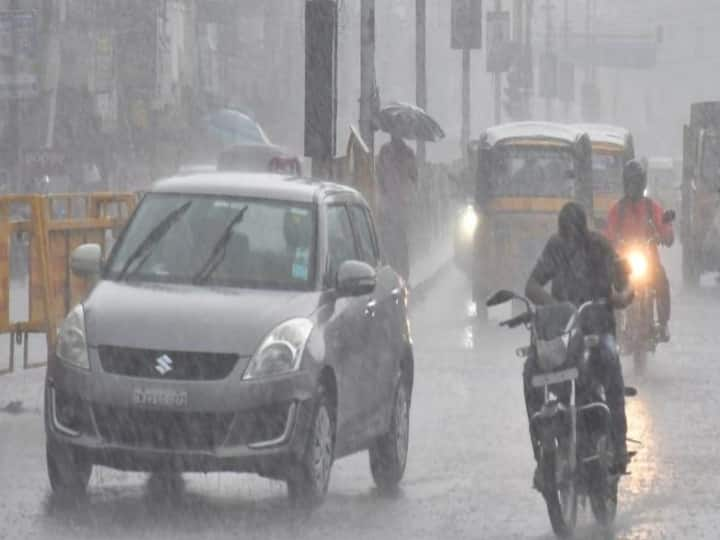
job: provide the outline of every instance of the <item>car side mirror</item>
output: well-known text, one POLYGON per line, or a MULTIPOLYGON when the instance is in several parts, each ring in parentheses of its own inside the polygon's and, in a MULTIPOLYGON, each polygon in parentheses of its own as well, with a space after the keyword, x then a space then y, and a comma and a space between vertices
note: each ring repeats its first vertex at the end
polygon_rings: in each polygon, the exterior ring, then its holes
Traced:
POLYGON ((100 244, 85 244, 78 247, 72 252, 71 259, 71 266, 72 272, 78 276, 87 278, 99 275, 101 270, 102 250, 100 244))
POLYGON ((673 222, 676 218, 676 212, 673 210, 668 210, 663 213, 662 220, 663 224, 668 224, 673 222))
POLYGON ((377 277, 375 269, 371 266, 363 262, 350 260, 341 264, 338 270, 336 288, 340 296, 346 297, 355 296, 360 296, 372 293, 375 289, 377 281, 377 277))

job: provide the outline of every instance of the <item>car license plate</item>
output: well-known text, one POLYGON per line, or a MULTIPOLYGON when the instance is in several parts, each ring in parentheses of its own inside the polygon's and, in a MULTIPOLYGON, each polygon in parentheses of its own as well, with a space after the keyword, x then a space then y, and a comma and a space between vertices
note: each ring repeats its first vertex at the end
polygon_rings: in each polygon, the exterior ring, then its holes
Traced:
POLYGON ((188 396, 186 391, 179 391, 167 389, 153 388, 136 388, 133 392, 133 405, 138 406, 150 406, 174 408, 185 408, 188 404, 188 396))
POLYGON ((576 380, 579 376, 578 368, 571 368, 569 369, 545 374, 535 375, 532 379, 532 386, 538 388, 554 384, 576 380))

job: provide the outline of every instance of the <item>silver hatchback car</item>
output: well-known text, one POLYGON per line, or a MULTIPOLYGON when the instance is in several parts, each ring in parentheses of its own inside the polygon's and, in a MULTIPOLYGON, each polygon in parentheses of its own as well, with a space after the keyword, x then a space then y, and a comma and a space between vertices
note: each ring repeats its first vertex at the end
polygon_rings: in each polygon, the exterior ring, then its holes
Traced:
POLYGON ((368 448, 372 475, 380 488, 394 487, 402 478, 406 464, 414 361, 406 309, 406 287, 395 271, 382 261, 369 207, 359 193, 345 186, 271 174, 211 173, 160 180, 144 197, 104 263, 98 245, 83 245, 73 253, 72 268, 78 275, 95 275, 97 283, 85 301, 72 310, 60 328, 55 349, 50 355, 47 372, 45 415, 48 471, 53 491, 76 495, 84 493, 94 464, 128 471, 195 472, 224 471, 248 472, 285 481, 292 500, 319 503, 326 494, 333 460, 368 448))

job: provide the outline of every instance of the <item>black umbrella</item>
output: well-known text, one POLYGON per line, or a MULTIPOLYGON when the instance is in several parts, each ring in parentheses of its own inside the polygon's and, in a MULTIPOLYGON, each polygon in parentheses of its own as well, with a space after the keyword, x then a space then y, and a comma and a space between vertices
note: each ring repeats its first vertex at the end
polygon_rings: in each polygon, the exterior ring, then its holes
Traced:
POLYGON ((382 108, 375 116, 375 126, 382 131, 390 133, 396 133, 404 139, 433 142, 445 137, 445 133, 438 123, 422 109, 411 104, 397 102, 390 104, 382 108))

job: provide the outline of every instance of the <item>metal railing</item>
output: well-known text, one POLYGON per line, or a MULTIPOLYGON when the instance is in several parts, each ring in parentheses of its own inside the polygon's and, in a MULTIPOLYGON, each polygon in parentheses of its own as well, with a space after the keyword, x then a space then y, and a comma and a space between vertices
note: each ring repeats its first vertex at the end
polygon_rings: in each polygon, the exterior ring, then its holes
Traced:
POLYGON ((71 308, 87 294, 90 284, 72 274, 70 264, 72 250, 85 243, 98 243, 106 251, 129 216, 136 203, 136 195, 123 193, 50 194, 46 195, 12 195, 0 196, 0 335, 9 335, 10 343, 7 367, 0 369, 0 374, 12 372, 15 367, 15 349, 23 345, 23 368, 42 366, 46 362, 30 362, 28 354, 28 338, 30 334, 45 334, 47 347, 52 347, 58 326, 71 308), (18 300, 28 306, 23 320, 13 320, 11 303, 18 300), (25 279, 26 287, 21 286, 11 278, 14 273, 25 279))

